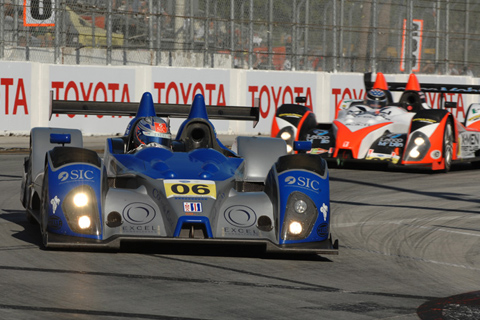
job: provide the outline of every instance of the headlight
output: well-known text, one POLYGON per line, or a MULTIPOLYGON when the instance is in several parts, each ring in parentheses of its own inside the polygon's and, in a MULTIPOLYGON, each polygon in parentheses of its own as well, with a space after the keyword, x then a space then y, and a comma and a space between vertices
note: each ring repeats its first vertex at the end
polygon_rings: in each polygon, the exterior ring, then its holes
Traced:
POLYGON ((405 161, 422 161, 425 156, 428 152, 431 146, 429 139, 423 132, 419 131, 412 132, 412 134, 407 145, 406 149, 406 153, 405 161))
POLYGON ((81 192, 78 193, 77 192, 73 198, 73 202, 75 206, 79 207, 83 207, 87 205, 88 203, 88 197, 85 193, 81 192))
POLYGON ((281 133, 280 137, 284 140, 289 140, 291 138, 291 134, 288 132, 285 132, 281 133))
POLYGON ((294 149, 293 147, 295 134, 294 133, 294 127, 290 126, 286 126, 279 131, 276 137, 280 138, 286 142, 287 148, 287 153, 293 153, 294 149))
POLYGON ((417 137, 414 141, 415 145, 420 146, 418 145, 423 145, 425 142, 425 140, 421 137, 417 137))
POLYGON ((282 227, 282 240, 301 240, 307 238, 310 234, 313 227, 318 216, 318 211, 313 201, 306 195, 296 191, 291 193, 287 201, 287 206, 286 206, 284 219, 282 227))
POLYGON ((305 201, 301 200, 297 200, 294 205, 294 208, 297 213, 303 214, 307 209, 307 205, 305 201))
POLYGON ((420 154, 420 152, 415 148, 411 150, 409 154, 410 157, 414 158, 418 158, 418 157, 420 154))
POLYGON ((85 215, 86 216, 83 216, 79 217, 78 222, 78 226, 82 229, 86 229, 90 227, 91 225, 91 221, 90 217, 85 215))
POLYGON ((297 222, 298 221, 294 221, 290 223, 289 228, 289 232, 294 235, 299 235, 302 231, 303 228, 302 227, 301 223, 297 222))
POLYGON ((74 232, 91 235, 99 235, 101 231, 101 226, 97 200, 93 188, 87 185, 82 185, 71 190, 67 195, 63 201, 62 206, 63 213, 70 229, 74 232))

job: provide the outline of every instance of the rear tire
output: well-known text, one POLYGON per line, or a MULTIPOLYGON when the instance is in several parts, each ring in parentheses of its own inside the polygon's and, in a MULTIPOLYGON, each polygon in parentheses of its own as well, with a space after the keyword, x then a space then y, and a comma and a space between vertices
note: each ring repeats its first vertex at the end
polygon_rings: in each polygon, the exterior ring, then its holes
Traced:
POLYGON ((447 120, 445 127, 443 142, 443 157, 445 166, 443 170, 445 173, 449 171, 450 171, 451 166, 453 157, 453 127, 450 120, 447 120))

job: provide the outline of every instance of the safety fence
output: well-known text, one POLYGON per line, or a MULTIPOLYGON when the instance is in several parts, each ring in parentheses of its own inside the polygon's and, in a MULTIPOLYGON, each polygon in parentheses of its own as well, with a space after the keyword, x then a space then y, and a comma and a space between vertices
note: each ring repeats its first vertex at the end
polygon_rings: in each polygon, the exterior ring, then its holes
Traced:
POLYGON ((0 0, 0 61, 29 61, 60 64, 103 65, 148 65, 213 68, 237 68, 267 70, 304 70, 308 71, 410 73, 475 75, 480 73, 480 58, 478 54, 480 41, 480 22, 477 18, 480 12, 479 1, 423 0, 266 0, 33 0, 0 0))

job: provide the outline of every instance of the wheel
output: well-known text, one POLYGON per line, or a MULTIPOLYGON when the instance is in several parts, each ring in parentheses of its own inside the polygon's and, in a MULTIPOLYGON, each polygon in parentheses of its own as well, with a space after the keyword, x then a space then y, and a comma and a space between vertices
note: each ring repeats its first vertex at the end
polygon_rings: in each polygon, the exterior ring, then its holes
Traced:
POLYGON ((443 155, 445 167, 444 166, 443 172, 447 172, 450 170, 452 162, 453 156, 453 128, 450 120, 447 120, 447 122, 445 128, 443 142, 443 155))

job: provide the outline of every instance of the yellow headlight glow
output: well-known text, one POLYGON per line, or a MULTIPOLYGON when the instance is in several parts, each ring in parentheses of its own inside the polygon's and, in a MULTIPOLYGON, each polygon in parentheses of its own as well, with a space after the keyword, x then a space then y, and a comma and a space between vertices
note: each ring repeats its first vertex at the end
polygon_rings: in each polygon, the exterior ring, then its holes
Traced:
POLYGON ((83 207, 87 205, 88 203, 88 196, 84 193, 80 192, 75 195, 73 199, 73 203, 78 207, 83 207))
POLYGON ((91 218, 85 215, 78 218, 78 224, 81 229, 86 229, 90 227, 91 225, 91 218))
POLYGON ((294 221, 290 223, 289 228, 290 233, 296 235, 300 234, 302 231, 302 226, 299 222, 295 221, 294 221))
POLYGON ((425 143, 425 140, 423 139, 424 138, 418 137, 414 140, 414 142, 417 146, 421 145, 425 143))
POLYGON ((415 148, 411 150, 409 154, 411 156, 409 157, 416 158, 420 155, 419 151, 415 148))
POLYGON ((280 137, 284 140, 287 140, 291 138, 291 134, 288 132, 283 132, 280 137))

